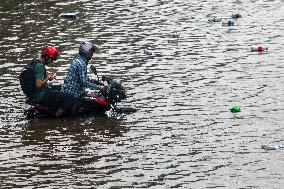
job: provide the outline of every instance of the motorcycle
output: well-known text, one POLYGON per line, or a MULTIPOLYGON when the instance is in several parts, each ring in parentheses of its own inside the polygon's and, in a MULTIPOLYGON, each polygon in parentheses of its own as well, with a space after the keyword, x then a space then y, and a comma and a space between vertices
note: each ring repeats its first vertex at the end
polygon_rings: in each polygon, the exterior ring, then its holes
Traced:
MULTIPOLYGON (((94 82, 98 85, 103 85, 107 86, 107 90, 105 92, 92 90, 87 90, 85 95, 77 100, 80 101, 76 104, 74 104, 74 109, 65 115, 67 116, 71 116, 94 115, 102 115, 111 110, 116 113, 120 114, 125 113, 131 113, 137 111, 135 108, 130 107, 118 108, 117 103, 122 101, 126 99, 126 92, 122 84, 111 78, 103 76, 101 82, 98 80, 94 82)), ((24 111, 28 119, 36 117, 54 117, 55 109, 28 100, 27 102, 31 107, 24 111)))

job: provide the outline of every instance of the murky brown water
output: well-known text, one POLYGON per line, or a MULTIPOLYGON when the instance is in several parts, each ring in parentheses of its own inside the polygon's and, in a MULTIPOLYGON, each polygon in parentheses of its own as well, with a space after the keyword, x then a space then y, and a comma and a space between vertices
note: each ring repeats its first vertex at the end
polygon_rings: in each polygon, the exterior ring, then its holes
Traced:
POLYGON ((284 143, 284 86, 284 34, 284 0, 218 0, 207 1, 169 0, 119 0, 96 1, 90 0, 55 1, 51 0, 2 0, 0 7, 0 182, 1 188, 246 188, 282 188, 284 183, 284 150, 264 151, 260 146, 266 143, 274 145, 284 143), (122 81, 127 89, 128 99, 120 106, 133 106, 139 108, 138 112, 118 118, 102 117, 91 117, 74 119, 48 120, 27 120, 24 115, 24 109, 28 107, 19 86, 18 76, 23 66, 32 59, 45 44, 54 44, 61 52, 62 66, 49 68, 53 72, 57 71, 58 83, 62 83, 63 77, 68 67, 68 63, 77 53, 78 46, 82 40, 92 40, 101 46, 102 51, 93 60, 100 75, 109 75, 122 81), (235 27, 225 27, 220 23, 208 23, 207 15, 212 14, 222 17, 227 17, 234 13, 240 13, 243 17, 235 21, 235 27), (266 45, 270 48, 269 53, 260 54, 250 51, 250 47, 260 43, 266 45), (63 12, 78 12, 78 17, 74 20, 61 19, 58 15, 63 12), (242 112, 233 114, 228 109, 234 105, 239 105, 242 112), (153 49, 153 56, 148 56, 144 51, 147 45, 153 49))

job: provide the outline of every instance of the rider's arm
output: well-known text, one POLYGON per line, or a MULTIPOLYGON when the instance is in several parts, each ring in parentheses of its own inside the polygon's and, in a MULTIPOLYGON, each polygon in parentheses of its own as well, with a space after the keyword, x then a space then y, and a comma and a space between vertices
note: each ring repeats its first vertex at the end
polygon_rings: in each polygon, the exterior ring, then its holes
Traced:
POLYGON ((41 80, 43 79, 36 79, 36 87, 39 88, 40 88, 46 85, 47 83, 47 81, 52 81, 54 79, 53 75, 48 75, 45 79, 41 80))
POLYGON ((50 81, 54 79, 53 75, 48 75, 45 79, 46 74, 46 70, 43 64, 36 64, 34 68, 34 72, 36 81, 36 86, 37 88, 41 88, 45 86, 48 80, 50 80, 50 81))
POLYGON ((81 67, 80 65, 78 69, 79 73, 80 81, 82 82, 81 84, 87 88, 89 88, 95 90, 100 90, 100 87, 97 85, 91 82, 91 81, 87 75, 87 66, 85 64, 81 64, 81 67))

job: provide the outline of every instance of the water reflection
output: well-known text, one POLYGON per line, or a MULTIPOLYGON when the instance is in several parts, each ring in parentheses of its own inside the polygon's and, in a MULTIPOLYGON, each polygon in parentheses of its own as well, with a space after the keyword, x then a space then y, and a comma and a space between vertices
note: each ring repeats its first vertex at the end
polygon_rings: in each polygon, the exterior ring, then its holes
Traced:
POLYGON ((91 142, 102 142, 111 143, 111 139, 117 137, 122 137, 123 133, 127 133, 127 128, 120 125, 120 120, 115 119, 111 119, 106 116, 97 116, 95 117, 83 117, 70 120, 71 119, 59 119, 61 120, 53 119, 38 119, 30 120, 25 126, 23 134, 22 141, 24 145, 48 144, 52 144, 53 142, 68 141, 74 143, 79 146, 82 147, 87 145, 91 142))

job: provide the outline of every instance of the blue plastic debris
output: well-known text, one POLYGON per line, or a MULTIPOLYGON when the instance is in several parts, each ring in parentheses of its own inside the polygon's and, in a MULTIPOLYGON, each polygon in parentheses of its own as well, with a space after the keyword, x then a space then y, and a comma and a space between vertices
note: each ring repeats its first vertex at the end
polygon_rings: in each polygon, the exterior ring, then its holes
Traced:
POLYGON ((68 18, 72 19, 76 18, 78 13, 61 13, 59 16, 63 18, 68 18))
POLYGON ((227 20, 223 22, 222 23, 223 26, 234 26, 234 21, 233 21, 229 19, 230 20, 227 20))

